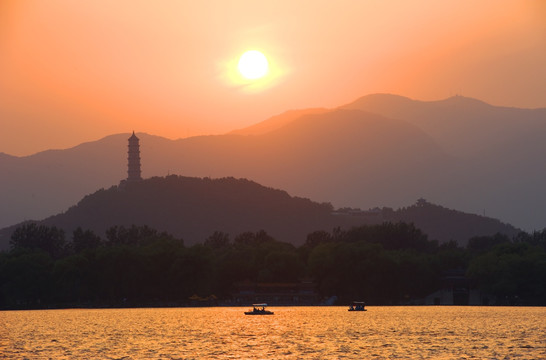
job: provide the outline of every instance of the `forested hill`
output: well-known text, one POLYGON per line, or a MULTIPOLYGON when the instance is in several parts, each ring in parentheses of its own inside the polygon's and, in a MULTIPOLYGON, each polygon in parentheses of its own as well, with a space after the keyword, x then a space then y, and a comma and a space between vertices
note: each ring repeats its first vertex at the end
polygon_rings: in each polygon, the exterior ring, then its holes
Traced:
POLYGON ((383 210, 385 221, 394 222, 403 222, 416 224, 429 238, 442 241, 455 240, 461 245, 466 245, 469 239, 478 236, 498 234, 503 234, 512 238, 522 231, 511 225, 503 223, 498 220, 484 216, 466 213, 436 205, 429 202, 424 199, 419 199, 414 205, 393 211, 383 210))
POLYGON ((117 226, 145 225, 171 234, 184 240, 186 244, 201 243, 216 230, 235 236, 243 232, 264 230, 277 240, 300 244, 304 242, 307 234, 315 230, 329 230, 339 225, 331 215, 332 208, 330 204, 319 204, 303 198, 292 197, 286 192, 265 187, 259 184, 245 179, 225 178, 218 179, 186 177, 171 175, 166 177, 154 177, 143 181, 131 183, 125 182, 105 190, 100 190, 83 198, 78 204, 64 213, 45 219, 42 224, 59 227, 71 234, 72 230, 80 226, 84 229, 92 230, 101 237, 109 227, 117 226))
MULTIPOLYGON (((334 211, 329 203, 320 204, 304 198, 292 197, 287 192, 266 187, 247 179, 223 178, 218 179, 187 177, 172 175, 165 177, 155 177, 133 183, 123 182, 118 186, 99 190, 83 198, 80 202, 63 213, 47 218, 37 223, 63 229, 68 240, 72 237, 73 231, 79 227, 90 231, 103 238, 107 229, 117 226, 146 226, 169 233, 190 245, 203 242, 216 231, 228 234, 233 237, 245 232, 255 232, 263 230, 277 240, 299 245, 305 242, 308 234, 319 230, 331 231, 335 228, 348 229, 355 226, 401 222, 412 223, 426 234, 430 240, 442 242, 453 240, 464 246, 471 237, 493 235, 498 233, 512 237, 520 231, 508 224, 483 216, 468 214, 431 204, 421 199, 414 205, 396 210, 387 208, 365 211, 349 209, 334 211)), ((0 230, 0 249, 7 249, 11 234, 20 224, 0 230)))

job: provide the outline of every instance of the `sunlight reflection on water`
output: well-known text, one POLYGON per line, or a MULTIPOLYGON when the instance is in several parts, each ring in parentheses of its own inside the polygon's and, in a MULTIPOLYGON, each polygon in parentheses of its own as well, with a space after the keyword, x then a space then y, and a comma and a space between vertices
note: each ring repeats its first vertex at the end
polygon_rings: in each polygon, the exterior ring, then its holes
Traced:
POLYGON ((546 308, 472 307, 370 307, 367 312, 348 312, 345 307, 283 307, 271 308, 276 314, 272 316, 246 316, 242 313, 248 308, 209 308, 121 309, 85 309, 0 312, 0 353, 4 359, 265 359, 466 359, 546 359, 546 308))

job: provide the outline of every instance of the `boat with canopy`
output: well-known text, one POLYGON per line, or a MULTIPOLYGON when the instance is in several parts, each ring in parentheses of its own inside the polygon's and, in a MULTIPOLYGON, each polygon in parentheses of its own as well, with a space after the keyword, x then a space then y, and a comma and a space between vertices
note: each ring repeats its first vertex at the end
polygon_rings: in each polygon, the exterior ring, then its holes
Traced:
POLYGON ((365 302, 357 301, 353 301, 348 310, 349 311, 367 311, 365 308, 365 302))
POLYGON ((253 304, 253 309, 245 312, 245 315, 273 315, 274 313, 268 310, 266 310, 266 307, 269 306, 265 303, 260 303, 256 304, 253 304))

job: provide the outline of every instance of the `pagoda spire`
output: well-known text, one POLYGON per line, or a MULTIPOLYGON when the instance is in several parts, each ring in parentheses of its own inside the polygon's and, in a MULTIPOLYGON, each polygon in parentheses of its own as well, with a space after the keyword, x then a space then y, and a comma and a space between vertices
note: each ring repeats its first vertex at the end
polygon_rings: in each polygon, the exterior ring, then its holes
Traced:
POLYGON ((140 155, 139 144, 139 138, 136 136, 134 130, 131 137, 128 140, 128 174, 127 181, 138 181, 142 180, 141 173, 140 155))

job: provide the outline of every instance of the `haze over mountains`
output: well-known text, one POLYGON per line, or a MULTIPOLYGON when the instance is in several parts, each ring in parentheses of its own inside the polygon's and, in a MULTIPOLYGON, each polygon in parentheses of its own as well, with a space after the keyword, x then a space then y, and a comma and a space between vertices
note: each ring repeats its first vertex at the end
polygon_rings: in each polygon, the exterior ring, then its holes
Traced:
MULTIPOLYGON (((416 101, 397 96, 380 94, 367 96, 337 109, 313 109, 288 112, 255 125, 226 135, 196 137, 174 140, 139 133, 144 178, 174 174, 196 177, 226 177, 247 178, 265 186, 286 190, 290 195, 304 197, 320 202, 330 202, 336 207, 399 207, 411 205, 420 197, 449 208, 487 215, 529 231, 543 228, 546 223, 546 192, 542 189, 546 179, 546 144, 542 139, 546 133, 546 109, 522 109, 495 107, 476 100, 458 96, 442 101, 428 102, 416 101)), ((11 225, 26 219, 40 219, 64 211, 85 196, 101 188, 108 188, 126 177, 127 134, 119 134, 64 150, 52 150, 25 157, 15 157, 0 153, 0 167, 2 174, 0 181, 0 227, 11 225)))

